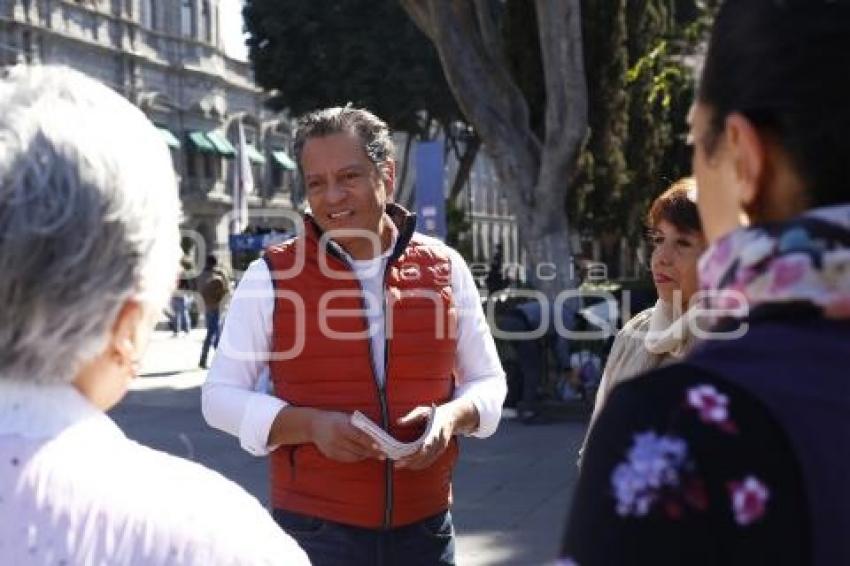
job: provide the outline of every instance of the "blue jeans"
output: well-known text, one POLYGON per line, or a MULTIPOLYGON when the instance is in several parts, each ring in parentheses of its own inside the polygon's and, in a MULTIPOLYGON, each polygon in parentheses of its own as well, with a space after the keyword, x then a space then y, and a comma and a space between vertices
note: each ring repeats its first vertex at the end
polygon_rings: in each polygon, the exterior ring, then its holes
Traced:
POLYGON ((220 336, 220 310, 207 310, 205 316, 207 332, 203 343, 200 361, 200 366, 205 366, 206 364, 210 346, 217 348, 220 336))
POLYGON ((181 331, 182 331, 188 334, 190 329, 190 324, 188 308, 189 306, 187 299, 181 294, 177 294, 172 296, 170 305, 173 312, 172 329, 175 336, 181 331))
POLYGON ((295 539, 308 555, 313 566, 427 566, 454 565, 454 530, 450 511, 446 511, 413 524, 388 530, 370 529, 345 525, 275 508, 272 514, 274 519, 283 530, 295 539))

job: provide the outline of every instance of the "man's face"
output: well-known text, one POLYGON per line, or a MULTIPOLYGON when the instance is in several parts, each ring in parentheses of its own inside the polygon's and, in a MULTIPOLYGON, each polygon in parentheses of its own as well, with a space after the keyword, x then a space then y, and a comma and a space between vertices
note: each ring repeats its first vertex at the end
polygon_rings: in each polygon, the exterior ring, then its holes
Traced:
POLYGON ((394 179, 394 167, 391 161, 381 170, 368 158, 358 137, 350 132, 308 139, 304 145, 301 162, 308 201, 314 217, 324 232, 341 231, 339 235, 331 236, 356 259, 367 259, 381 254, 380 244, 376 250, 373 242, 379 242, 385 206, 392 194, 394 179), (360 232, 359 236, 350 232, 360 232))

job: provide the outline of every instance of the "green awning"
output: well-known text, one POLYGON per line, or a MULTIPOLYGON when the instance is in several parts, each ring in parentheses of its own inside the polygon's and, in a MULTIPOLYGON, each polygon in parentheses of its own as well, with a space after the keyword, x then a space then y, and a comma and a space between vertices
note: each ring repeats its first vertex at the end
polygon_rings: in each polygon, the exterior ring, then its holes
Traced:
POLYGON ((217 132, 211 131, 206 133, 206 136, 212 144, 217 152, 223 156, 228 157, 233 157, 236 152, 232 144, 228 141, 226 137, 217 132))
POLYGON ((296 170, 296 164, 293 159, 289 157, 285 151, 281 150, 271 152, 275 162, 281 167, 288 170, 296 170))
POLYGON ((246 153, 250 161, 254 163, 263 164, 267 161, 265 158, 254 146, 250 144, 246 144, 246 153))
POLYGON ((171 131, 164 127, 157 126, 157 128, 161 134, 166 143, 170 148, 179 149, 181 145, 178 139, 173 135, 171 131))
POLYGON ((195 150, 208 153, 215 153, 216 149, 205 135, 203 132, 198 131, 188 132, 188 137, 195 150))

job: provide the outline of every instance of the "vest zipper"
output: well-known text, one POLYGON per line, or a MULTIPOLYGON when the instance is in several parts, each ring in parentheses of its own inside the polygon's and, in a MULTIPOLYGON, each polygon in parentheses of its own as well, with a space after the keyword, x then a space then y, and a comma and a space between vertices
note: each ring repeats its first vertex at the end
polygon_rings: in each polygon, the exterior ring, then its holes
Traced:
MULTIPOLYGON (((384 307, 385 348, 384 355, 384 384, 379 383, 378 374, 374 359, 374 351, 370 335, 367 339, 370 365, 372 371, 381 413, 381 427, 389 433, 389 418, 386 394, 386 384, 387 378, 386 371, 388 363, 388 351, 389 343, 386 332, 387 327, 386 316, 386 297, 385 288, 387 275, 389 271, 389 259, 385 268, 382 286, 382 292, 384 307)), ((383 530, 390 529, 392 522, 393 498, 393 461, 388 459, 385 462, 385 507, 383 523, 383 530)), ((355 278, 361 293, 361 304, 365 314, 368 310, 364 287, 355 273, 355 278)), ((353 272, 351 265, 341 257, 337 257, 353 272)), ((367 317, 364 313, 364 319, 367 329, 371 328, 367 317)))
POLYGON ((300 445, 294 445, 290 450, 289 456, 290 466, 290 478, 293 483, 296 477, 296 464, 295 453, 299 446, 300 445))
MULTIPOLYGON (((386 308, 384 314, 385 345, 384 360, 384 383, 379 383, 377 370, 374 360, 374 352, 371 337, 368 337, 369 357, 381 412, 381 427, 389 433, 389 418, 386 394, 386 384, 387 378, 386 371, 388 363, 388 341, 386 337, 386 308)), ((393 504, 393 483, 392 479, 393 467, 393 461, 388 459, 385 462, 385 508, 383 524, 384 530, 389 529, 391 525, 393 504)), ((363 287, 358 278, 362 296, 361 302, 365 313, 368 308, 363 287)), ((386 294, 384 290, 387 270, 385 270, 382 286, 383 302, 386 306, 386 294)), ((369 328, 369 319, 365 317, 367 328, 369 328)))
MULTIPOLYGON (((390 259, 388 259, 384 272, 382 284, 383 313, 384 333, 385 344, 384 351, 384 372, 382 406, 382 418, 385 424, 385 428, 389 433, 389 418, 386 397, 386 387, 389 379, 388 370, 389 354, 390 342, 388 333, 387 316, 388 304, 386 290, 387 277, 390 265, 390 259)), ((385 461, 386 471, 385 497, 386 503, 384 521, 384 529, 389 529, 392 524, 392 517, 394 502, 393 461, 388 459, 385 461)))
MULTIPOLYGON (((374 359, 374 354, 371 337, 368 337, 369 358, 381 411, 381 425, 384 430, 389 433, 390 429, 388 406, 386 395, 386 387, 389 377, 387 373, 389 358, 389 340, 387 332, 387 313, 388 303, 386 293, 387 278, 391 264, 401 255, 397 241, 396 248, 387 260, 383 275, 382 288, 382 295, 384 310, 384 336, 385 340, 384 359, 384 379, 383 384, 378 382, 378 375, 374 359)), ((388 459, 385 462, 385 509, 383 525, 383 530, 391 529, 394 504, 393 481, 393 461, 388 459)), ((338 259, 353 272, 353 268, 343 256, 336 252, 332 246, 328 245, 327 249, 330 254, 338 259)), ((363 285, 355 273, 355 278, 361 293, 361 305, 365 313, 368 308, 363 285)), ((409 231, 411 235, 415 225, 415 221, 409 224, 409 231)), ((370 328, 368 317, 364 314, 367 329, 370 328)))

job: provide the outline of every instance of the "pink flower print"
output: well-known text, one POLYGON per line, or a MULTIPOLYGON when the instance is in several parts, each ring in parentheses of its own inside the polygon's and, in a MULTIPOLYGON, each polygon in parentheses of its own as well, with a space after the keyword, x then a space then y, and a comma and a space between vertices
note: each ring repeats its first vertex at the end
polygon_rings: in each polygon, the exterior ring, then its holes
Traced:
POLYGON ((707 250, 698 261, 698 268, 700 280, 703 288, 709 289, 714 287, 724 272, 728 269, 730 261, 732 257, 732 242, 728 239, 724 239, 719 242, 707 250))
POLYGON ((735 278, 732 287, 739 290, 743 290, 761 275, 761 273, 758 269, 751 267, 740 267, 738 271, 735 275, 735 278))
POLYGON ((728 263, 732 255, 732 249, 733 247, 731 238, 724 238, 715 245, 712 250, 711 259, 718 264, 724 264, 728 263))
POLYGON ((707 423, 722 422, 728 418, 728 398, 724 395, 720 393, 711 385, 702 385, 690 389, 688 392, 688 402, 691 407, 697 409, 702 420, 707 423))
POLYGON ((746 316, 749 311, 749 300, 746 294, 746 286, 736 284, 725 289, 713 291, 708 295, 709 305, 712 310, 711 315, 716 318, 723 317, 729 317, 738 318, 746 316))
POLYGON ((789 289, 803 280, 807 272, 810 268, 809 258, 805 256, 798 256, 794 257, 786 257, 778 260, 772 265, 773 279, 771 290, 771 294, 779 294, 789 289))
POLYGON ((733 514, 737 523, 742 526, 750 525, 763 517, 766 511, 766 505, 770 495, 769 489, 759 480, 753 476, 748 476, 743 481, 731 482, 727 485, 731 496, 733 514))
POLYGON ((700 419, 704 423, 716 426, 725 432, 732 433, 737 433, 737 427, 734 422, 730 419, 728 397, 720 392, 711 385, 706 384, 690 388, 687 392, 687 405, 691 408, 697 411, 700 419))

